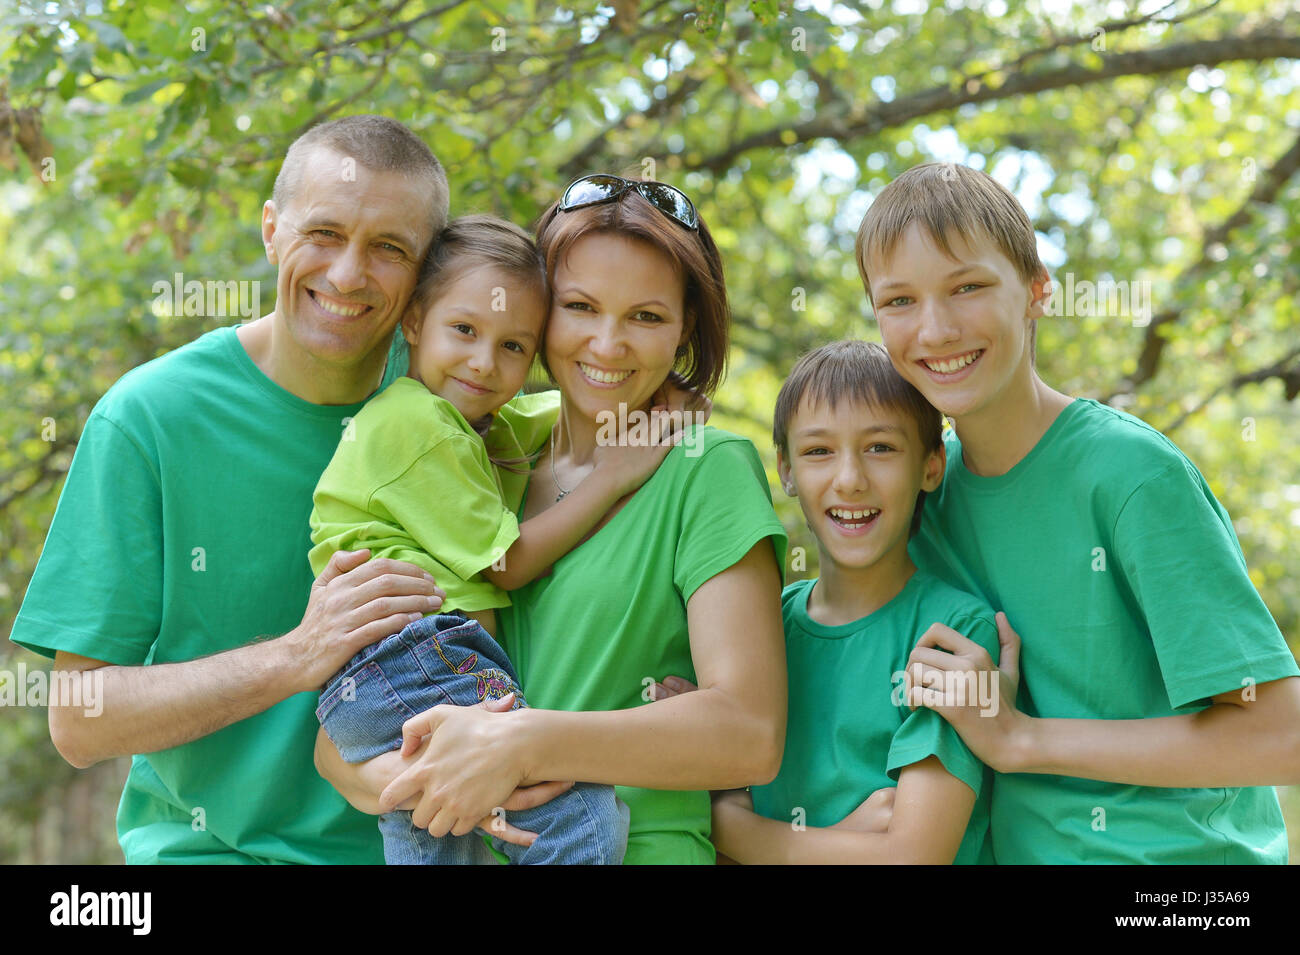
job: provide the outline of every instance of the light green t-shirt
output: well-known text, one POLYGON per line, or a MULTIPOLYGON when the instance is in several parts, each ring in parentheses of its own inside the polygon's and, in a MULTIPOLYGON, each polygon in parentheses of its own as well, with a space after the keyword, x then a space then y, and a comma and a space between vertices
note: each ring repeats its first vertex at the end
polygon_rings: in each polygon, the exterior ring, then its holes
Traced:
MULTIPOLYGON (((1004 611, 1022 639, 1019 705, 1030 716, 1123 720, 1195 712, 1214 695, 1300 673, 1276 625, 1252 584, 1231 521, 1194 465, 1164 436, 1132 416, 1087 399, 1076 399, 1060 415, 1027 456, 1005 475, 981 478, 967 471, 956 435, 948 436, 945 483, 925 501, 922 529, 909 548, 915 563, 1004 611)), ((1041 774, 996 774, 991 815, 992 846, 998 863, 1286 863, 1287 840, 1276 794, 1272 787, 1214 788, 1140 787, 1041 774)))
POLYGON ((781 770, 771 784, 751 787, 754 809, 760 815, 785 822, 800 820, 813 827, 828 827, 842 820, 876 790, 896 785, 902 768, 936 755, 947 771, 972 789, 977 799, 954 863, 992 862, 987 844, 991 771, 978 760, 937 712, 921 707, 911 711, 904 698, 904 673, 910 653, 921 636, 934 623, 944 623, 983 646, 998 660, 998 637, 994 613, 983 602, 917 570, 893 599, 869 616, 845 625, 824 625, 809 617, 806 604, 817 580, 798 581, 785 588, 782 601, 790 692, 786 742, 781 770))
POLYGON ((518 473, 491 465, 489 452, 501 460, 524 458, 545 446, 558 414, 559 392, 515 397, 497 412, 484 439, 478 435, 454 406, 412 378, 402 377, 362 409, 345 433, 316 488, 310 521, 314 546, 309 555, 313 574, 319 574, 336 551, 371 548, 372 557, 408 561, 427 570, 446 594, 442 610, 476 611, 507 606, 510 595, 481 577, 480 572, 498 560, 520 535, 515 514, 527 481, 526 463, 518 473))
MULTIPOLYGON (((187 661, 285 633, 300 623, 313 579, 306 561, 310 494, 347 424, 362 405, 317 406, 281 389, 258 369, 228 326, 127 373, 99 402, 86 423, 41 556, 10 638, 47 657, 61 650, 127 666, 187 661)), ((308 691, 191 743, 134 758, 118 811, 118 833, 127 862, 197 862, 382 863, 382 844, 373 818, 353 810, 313 768, 317 694, 308 691)))
MULTIPOLYGON (((678 675, 694 681, 686 612, 687 602, 703 583, 737 563, 758 541, 771 537, 778 567, 783 566, 787 534, 774 512, 764 469, 751 442, 739 436, 705 426, 695 437, 696 447, 675 447, 652 476, 596 534, 555 563, 551 574, 512 592, 512 606, 499 612, 505 647, 520 676, 523 690, 531 706, 568 711, 608 711, 646 705, 644 679, 678 675)), ((709 840, 711 811, 708 791, 668 791, 616 787, 631 811, 631 831, 625 863, 714 863, 715 853, 709 840)))

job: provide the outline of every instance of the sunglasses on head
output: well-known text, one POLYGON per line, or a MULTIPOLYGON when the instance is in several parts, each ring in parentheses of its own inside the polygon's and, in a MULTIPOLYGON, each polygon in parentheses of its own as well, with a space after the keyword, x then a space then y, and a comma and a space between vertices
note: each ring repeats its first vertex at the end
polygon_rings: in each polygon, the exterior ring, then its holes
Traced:
POLYGON ((634 189, 654 207, 678 223, 691 230, 698 230, 698 217, 694 205, 679 189, 661 182, 628 180, 611 174, 596 174, 579 178, 570 184, 563 193, 558 206, 559 211, 568 211, 617 200, 630 189, 634 189))

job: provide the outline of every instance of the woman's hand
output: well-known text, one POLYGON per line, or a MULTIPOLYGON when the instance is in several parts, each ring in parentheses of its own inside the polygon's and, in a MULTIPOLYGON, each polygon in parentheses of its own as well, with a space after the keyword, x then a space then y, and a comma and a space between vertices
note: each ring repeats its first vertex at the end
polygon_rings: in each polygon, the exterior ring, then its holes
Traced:
POLYGON ((955 728, 972 752, 997 772, 1012 771, 1020 741, 1028 731, 1030 718, 1015 707, 1019 678, 1020 639, 1002 612, 997 613, 1000 665, 995 665, 986 649, 948 626, 936 623, 927 630, 909 656, 905 682, 906 700, 914 708, 919 704, 935 710, 955 728))
POLYGON ((677 676, 668 676, 661 682, 656 682, 649 689, 651 701, 656 701, 666 699, 686 693, 695 691, 699 688, 693 683, 677 676))
MULTIPOLYGON (((435 836, 467 834, 483 822, 493 823, 494 810, 500 809, 525 778, 518 726, 529 710, 495 713, 481 706, 467 707, 440 705, 411 718, 404 724, 402 756, 412 759, 412 764, 385 788, 378 801, 383 812, 418 796, 411 822, 435 836)), ((499 704, 513 703, 513 697, 507 695, 499 704)))

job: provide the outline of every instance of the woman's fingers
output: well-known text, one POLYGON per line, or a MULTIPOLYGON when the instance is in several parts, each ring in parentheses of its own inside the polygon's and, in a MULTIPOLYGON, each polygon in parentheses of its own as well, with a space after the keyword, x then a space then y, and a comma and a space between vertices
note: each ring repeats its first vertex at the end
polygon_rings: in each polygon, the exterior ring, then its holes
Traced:
POLYGON ((508 822, 504 812, 495 812, 481 820, 477 828, 490 835, 512 844, 527 847, 532 845, 538 834, 519 829, 508 822))
POLYGON ((533 786, 517 788, 505 802, 501 808, 508 811, 520 811, 535 808, 546 803, 575 786, 573 781, 554 781, 540 783, 533 786))

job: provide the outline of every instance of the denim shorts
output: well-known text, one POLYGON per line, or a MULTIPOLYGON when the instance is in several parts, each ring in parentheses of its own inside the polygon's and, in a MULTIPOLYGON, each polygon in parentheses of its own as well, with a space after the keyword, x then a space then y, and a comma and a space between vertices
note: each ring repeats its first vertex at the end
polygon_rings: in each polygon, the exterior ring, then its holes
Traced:
MULTIPOLYGON (((358 653, 323 689, 316 714, 345 761, 354 764, 400 748, 404 721, 440 703, 467 706, 515 692, 515 709, 526 705, 514 670, 501 647, 481 625, 457 613, 426 617, 358 653)), ((628 808, 615 798, 613 786, 579 783, 570 790, 534 809, 511 812, 506 820, 516 828, 539 834, 532 847, 517 846, 492 836, 492 846, 516 864, 619 864, 623 860, 628 834, 628 808)), ((398 810, 379 817, 387 864, 490 864, 496 862, 481 834, 435 837, 411 824, 411 812, 398 810)))

